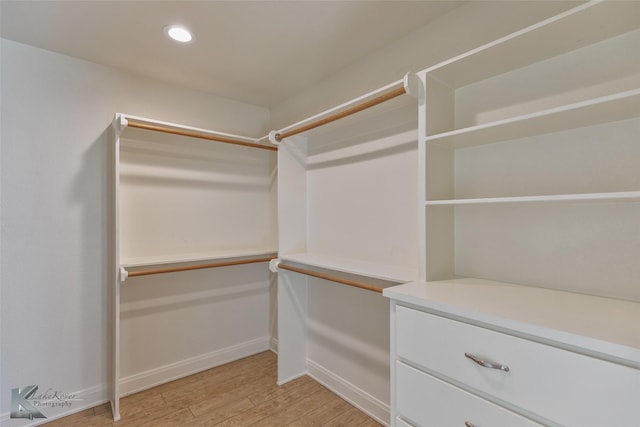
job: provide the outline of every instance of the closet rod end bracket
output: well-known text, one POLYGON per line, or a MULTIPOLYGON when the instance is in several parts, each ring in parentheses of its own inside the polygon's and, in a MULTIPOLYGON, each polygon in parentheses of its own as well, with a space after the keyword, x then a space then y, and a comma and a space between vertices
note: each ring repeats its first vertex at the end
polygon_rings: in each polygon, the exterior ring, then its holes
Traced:
POLYGON ((129 274, 127 270, 123 267, 120 267, 119 275, 120 279, 120 283, 124 283, 126 280, 129 274))
POLYGON ((280 262, 281 264, 281 259, 277 258, 273 259, 269 262, 269 269, 272 273, 276 273, 280 270, 278 269, 280 262))
POLYGON ((121 132, 124 128, 128 126, 128 121, 125 115, 121 113, 117 113, 115 118, 114 123, 117 127, 117 130, 121 132))
POLYGON ((281 138, 280 133, 274 130, 269 133, 268 138, 271 144, 278 146, 282 139, 281 138))
POLYGON ((404 84, 405 92, 409 95, 415 98, 420 99, 421 90, 422 86, 422 83, 418 76, 414 73, 409 72, 404 75, 404 84))

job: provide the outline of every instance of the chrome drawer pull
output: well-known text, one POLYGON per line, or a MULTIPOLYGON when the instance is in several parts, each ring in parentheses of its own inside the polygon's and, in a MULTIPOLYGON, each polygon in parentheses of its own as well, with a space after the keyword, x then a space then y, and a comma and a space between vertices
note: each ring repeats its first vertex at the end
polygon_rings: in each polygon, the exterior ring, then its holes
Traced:
POLYGON ((466 426, 464 427, 475 427, 474 424, 470 423, 472 422, 465 421, 464 425, 466 426))
POLYGON ((488 368, 501 370, 505 372, 509 372, 509 367, 505 365, 495 364, 487 362, 469 353, 465 353, 465 357, 469 358, 470 359, 479 365, 488 368))

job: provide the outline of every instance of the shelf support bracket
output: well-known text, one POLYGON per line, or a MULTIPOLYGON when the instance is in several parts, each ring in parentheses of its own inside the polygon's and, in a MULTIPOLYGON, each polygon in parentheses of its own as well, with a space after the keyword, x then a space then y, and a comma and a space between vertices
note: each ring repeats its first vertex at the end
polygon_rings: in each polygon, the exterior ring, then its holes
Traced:
POLYGON ((123 283, 125 282, 129 274, 127 270, 123 267, 120 267, 119 275, 120 279, 120 282, 123 283))

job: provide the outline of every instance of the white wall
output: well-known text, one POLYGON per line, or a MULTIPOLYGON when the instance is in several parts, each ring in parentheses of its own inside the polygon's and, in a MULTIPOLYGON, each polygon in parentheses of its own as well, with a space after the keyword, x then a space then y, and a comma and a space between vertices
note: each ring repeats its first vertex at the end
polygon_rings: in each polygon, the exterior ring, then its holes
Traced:
MULTIPOLYGON (((2 39, 1 76, 2 103, 1 122, 1 321, 1 413, 6 415, 10 407, 11 388, 36 384, 68 392, 85 391, 90 398, 106 400, 108 359, 107 264, 107 143, 107 131, 115 111, 248 136, 262 136, 268 128, 269 110, 143 79, 95 64, 2 39)), ((267 334, 268 318, 265 314, 263 333, 267 334)), ((264 292, 264 304, 268 304, 268 295, 264 292)), ((11 426, 23 425, 11 419, 11 426)))

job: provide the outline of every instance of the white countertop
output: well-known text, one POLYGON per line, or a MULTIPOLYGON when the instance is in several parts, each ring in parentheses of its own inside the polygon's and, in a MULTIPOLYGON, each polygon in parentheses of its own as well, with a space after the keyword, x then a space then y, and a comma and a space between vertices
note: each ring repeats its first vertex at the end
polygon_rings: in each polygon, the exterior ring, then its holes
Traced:
POLYGON ((384 289, 383 295, 398 302, 416 306, 427 311, 440 313, 508 333, 574 350, 597 357, 640 368, 640 303, 635 302, 546 289, 471 278, 461 278, 452 280, 429 282, 413 282, 384 289))

